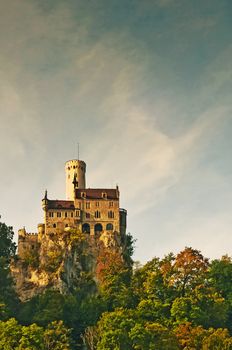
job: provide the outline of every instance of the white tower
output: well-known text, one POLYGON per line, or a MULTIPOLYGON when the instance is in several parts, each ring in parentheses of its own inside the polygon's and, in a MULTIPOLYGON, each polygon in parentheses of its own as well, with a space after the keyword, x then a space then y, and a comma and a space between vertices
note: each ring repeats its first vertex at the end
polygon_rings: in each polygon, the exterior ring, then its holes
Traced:
POLYGON ((74 200, 74 183, 73 185, 74 178, 76 183, 76 188, 85 189, 86 185, 85 180, 86 165, 85 162, 80 160, 74 159, 75 160, 70 160, 65 163, 66 183, 66 199, 69 200, 74 200))

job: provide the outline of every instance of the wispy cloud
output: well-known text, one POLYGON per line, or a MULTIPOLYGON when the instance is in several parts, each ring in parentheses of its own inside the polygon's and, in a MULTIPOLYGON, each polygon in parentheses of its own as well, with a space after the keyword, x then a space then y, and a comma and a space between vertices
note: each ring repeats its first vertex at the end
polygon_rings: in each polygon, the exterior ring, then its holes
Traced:
MULTIPOLYGON (((222 177, 213 152, 225 134, 231 115, 231 104, 229 97, 231 70, 231 45, 225 40, 220 40, 220 33, 228 33, 228 27, 223 27, 224 7, 215 0, 210 15, 207 10, 211 2, 199 3, 199 9, 184 1, 163 0, 135 2, 133 7, 129 1, 114 6, 104 0, 92 5, 78 1, 56 2, 52 4, 36 1, 14 0, 0 3, 0 64, 0 116, 1 120, 0 137, 2 178, 0 208, 10 222, 17 227, 23 224, 36 225, 37 217, 41 217, 40 200, 43 190, 47 187, 52 197, 64 197, 64 184, 63 165, 64 161, 75 156, 74 145, 78 140, 81 144, 81 154, 88 166, 87 181, 89 186, 110 186, 118 183, 121 189, 122 205, 127 207, 133 220, 132 227, 140 227, 140 213, 150 218, 143 223, 144 235, 155 245, 156 238, 150 235, 155 220, 148 215, 156 217, 156 226, 168 233, 160 251, 168 246, 172 233, 181 223, 178 218, 184 208, 178 202, 178 194, 184 189, 190 199, 185 205, 190 210, 186 215, 186 222, 192 218, 188 235, 194 237, 192 242, 197 244, 201 237, 195 233, 202 220, 200 211, 189 203, 199 185, 199 197, 209 185, 200 181, 202 173, 218 177, 218 182, 212 182, 215 187, 229 179, 222 177), (167 212, 170 205, 173 211, 173 226, 168 229, 154 213, 161 208, 167 212), (209 168, 210 159, 214 157, 215 168, 209 168), (12 201, 17 192, 18 201, 12 201), (28 216, 28 207, 33 208, 28 216)), ((215 218, 217 228, 224 227, 224 235, 229 235, 229 220, 220 213, 215 218)), ((202 221, 207 237, 210 238, 210 225, 202 221)), ((188 241, 181 233, 180 244, 188 241)), ((229 192, 230 187, 220 189, 222 193, 229 192)), ((227 135, 227 147, 231 143, 227 135)), ((212 246, 209 251, 216 252, 212 246)))

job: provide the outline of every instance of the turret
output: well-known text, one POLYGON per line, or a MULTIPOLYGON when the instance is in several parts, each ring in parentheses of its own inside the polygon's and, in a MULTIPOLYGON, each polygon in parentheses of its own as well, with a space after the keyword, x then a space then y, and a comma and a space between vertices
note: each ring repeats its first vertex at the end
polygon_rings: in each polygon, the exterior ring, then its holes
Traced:
POLYGON ((86 188, 85 175, 86 169, 86 165, 84 161, 78 160, 74 159, 76 160, 70 160, 65 163, 66 183, 66 199, 69 200, 74 200, 74 189, 84 189, 86 188))
POLYGON ((124 209, 120 208, 119 212, 120 214, 120 232, 123 236, 124 235, 126 234, 127 220, 127 211, 124 209))
POLYGON ((43 223, 39 223, 37 227, 38 227, 38 240, 41 241, 43 237, 43 236, 45 233, 45 224, 43 223))
POLYGON ((24 226, 23 228, 18 230, 18 235, 19 239, 23 237, 24 239, 26 236, 26 230, 24 226))
POLYGON ((42 200, 42 206, 43 210, 47 211, 45 210, 47 210, 48 202, 47 194, 47 190, 45 190, 45 194, 43 199, 42 200))

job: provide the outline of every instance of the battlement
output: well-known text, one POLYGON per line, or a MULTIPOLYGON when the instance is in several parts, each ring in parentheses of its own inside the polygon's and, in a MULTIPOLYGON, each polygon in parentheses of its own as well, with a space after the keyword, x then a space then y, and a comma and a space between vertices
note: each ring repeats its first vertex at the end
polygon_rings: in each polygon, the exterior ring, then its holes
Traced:
POLYGON ((23 229, 19 229, 18 232, 18 236, 21 237, 29 237, 27 236, 31 237, 36 236, 37 238, 38 234, 39 233, 31 232, 26 232, 26 230, 24 227, 23 229))
POLYGON ((85 171, 86 169, 86 164, 85 162, 81 160, 74 159, 72 160, 68 160, 65 164, 65 168, 69 170, 72 168, 74 169, 78 169, 78 168, 82 167, 82 170, 85 171))
POLYGON ((30 252, 34 251, 38 248, 39 244, 38 239, 38 233, 32 232, 26 232, 26 230, 25 228, 18 230, 18 256, 23 259, 24 259, 26 255, 30 252))

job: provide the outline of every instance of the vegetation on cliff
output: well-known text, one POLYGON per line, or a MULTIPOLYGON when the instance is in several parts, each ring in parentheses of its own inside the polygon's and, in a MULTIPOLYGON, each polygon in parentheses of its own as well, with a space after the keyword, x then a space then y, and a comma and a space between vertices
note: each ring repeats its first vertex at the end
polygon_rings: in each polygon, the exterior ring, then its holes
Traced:
MULTIPOLYGON (((0 323, 0 349, 31 349, 35 350, 50 349, 127 350, 150 350, 154 349, 165 350, 183 349, 188 350, 214 349, 227 350, 232 349, 232 260, 228 255, 210 262, 197 250, 188 247, 176 255, 171 253, 163 258, 155 258, 143 266, 132 269, 131 256, 133 252, 133 241, 130 234, 127 239, 127 248, 124 252, 126 259, 122 260, 121 255, 116 250, 104 249, 103 245, 98 251, 94 275, 82 270, 78 284, 65 294, 61 294, 56 290, 47 290, 26 302, 19 302, 15 295, 9 272, 9 260, 15 252, 15 246, 12 242, 12 230, 1 224, 1 239, 9 244, 9 249, 0 250, 2 265, 1 269, 0 302, 1 306, 0 323)), ((80 248, 79 241, 86 248, 84 236, 80 239, 74 237, 75 245, 80 248)))

